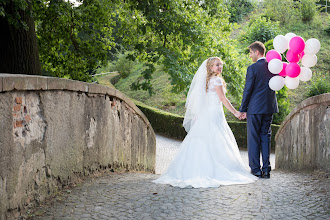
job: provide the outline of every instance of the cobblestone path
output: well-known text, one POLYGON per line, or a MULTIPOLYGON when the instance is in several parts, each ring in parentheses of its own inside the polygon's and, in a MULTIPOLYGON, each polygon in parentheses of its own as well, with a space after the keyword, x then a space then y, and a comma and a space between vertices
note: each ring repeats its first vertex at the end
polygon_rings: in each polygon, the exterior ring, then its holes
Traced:
MULTIPOLYGON (((271 179, 261 179, 251 184, 242 185, 222 186, 218 188, 200 189, 182 189, 164 185, 160 185, 152 183, 159 175, 142 173, 110 173, 99 178, 87 180, 83 185, 63 193, 62 197, 55 200, 49 204, 36 210, 36 215, 33 219, 160 219, 330 219, 330 200, 329 196, 330 184, 329 179, 314 173, 292 173, 274 170, 271 174, 271 179)), ((161 173, 171 159, 162 156, 172 157, 180 143, 157 135, 157 165, 156 172, 161 173)), ((241 152, 243 159, 247 161, 246 152, 241 152)), ((272 166, 274 163, 274 155, 271 156, 272 166)))

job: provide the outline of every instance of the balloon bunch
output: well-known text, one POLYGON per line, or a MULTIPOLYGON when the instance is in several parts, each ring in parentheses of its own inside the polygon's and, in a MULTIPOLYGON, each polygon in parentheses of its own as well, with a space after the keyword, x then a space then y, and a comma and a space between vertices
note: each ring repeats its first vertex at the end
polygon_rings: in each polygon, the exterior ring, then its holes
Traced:
POLYGON ((296 89, 299 85, 299 81, 306 81, 310 80, 312 76, 312 71, 309 69, 317 64, 317 56, 315 55, 320 49, 320 43, 317 39, 313 38, 310 39, 305 42, 303 38, 292 33, 289 33, 284 36, 280 35, 276 36, 273 41, 274 50, 267 51, 266 58, 268 62, 268 68, 271 73, 278 75, 271 78, 269 82, 269 86, 272 90, 277 91, 281 89, 286 85, 288 89, 296 89), (288 62, 282 62, 282 58, 281 54, 285 57, 288 62), (302 66, 298 65, 300 61, 302 66), (286 51, 286 58, 284 55, 286 51))

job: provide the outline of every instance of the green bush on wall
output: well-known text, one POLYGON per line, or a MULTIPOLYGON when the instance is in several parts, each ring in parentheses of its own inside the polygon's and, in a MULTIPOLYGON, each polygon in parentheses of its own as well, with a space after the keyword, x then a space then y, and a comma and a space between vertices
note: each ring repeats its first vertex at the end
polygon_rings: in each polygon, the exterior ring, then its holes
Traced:
MULTIPOLYGON (((138 101, 134 101, 137 106, 145 115, 148 119, 156 133, 172 138, 183 140, 187 133, 185 131, 182 125, 183 119, 184 117, 174 114, 170 113, 148 106, 138 101)), ((237 142, 237 143, 240 148, 247 148, 246 127, 246 122, 227 122, 232 130, 237 142)), ((275 147, 275 135, 278 130, 280 126, 278 125, 272 125, 272 138, 271 147, 273 151, 275 147)))

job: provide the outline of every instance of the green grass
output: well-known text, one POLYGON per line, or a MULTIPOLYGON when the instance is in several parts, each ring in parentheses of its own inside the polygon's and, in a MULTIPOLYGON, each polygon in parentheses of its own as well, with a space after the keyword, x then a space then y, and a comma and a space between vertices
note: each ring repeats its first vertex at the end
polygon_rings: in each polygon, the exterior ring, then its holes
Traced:
POLYGON ((183 92, 178 94, 172 92, 172 86, 169 79, 170 76, 166 73, 162 71, 159 66, 153 76, 152 82, 153 90, 155 94, 150 95, 148 91, 139 90, 139 91, 132 90, 130 87, 132 83, 141 78, 139 71, 132 72, 126 79, 120 79, 118 83, 114 86, 119 90, 122 91, 125 95, 141 102, 148 105, 168 112, 180 115, 184 115, 185 110, 184 108, 186 95, 183 92))

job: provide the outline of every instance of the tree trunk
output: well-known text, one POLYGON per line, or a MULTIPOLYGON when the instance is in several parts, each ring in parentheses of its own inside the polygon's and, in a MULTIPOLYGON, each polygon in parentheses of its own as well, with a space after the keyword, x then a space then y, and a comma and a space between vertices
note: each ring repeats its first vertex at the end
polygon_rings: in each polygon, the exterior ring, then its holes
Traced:
MULTIPOLYGON (((0 16, 0 28, 1 32, 0 49, 0 73, 24 74, 35 75, 41 75, 41 66, 39 58, 39 54, 37 40, 35 29, 35 23, 32 17, 29 12, 29 8, 31 11, 31 3, 26 11, 21 10, 18 11, 22 21, 26 22, 29 30, 25 30, 22 26, 17 27, 13 25, 8 22, 7 17, 0 16)), ((12 2, 4 6, 5 11, 9 14, 14 15, 15 10, 12 2)))

